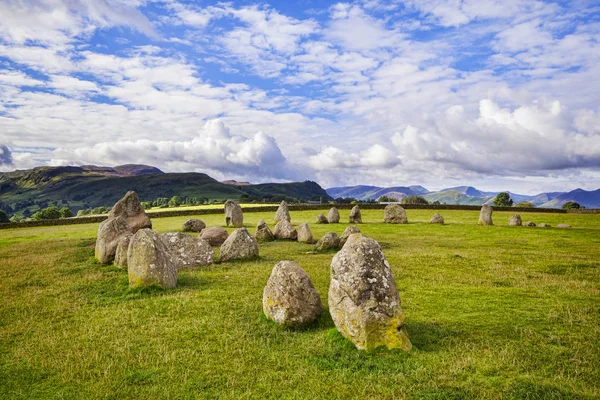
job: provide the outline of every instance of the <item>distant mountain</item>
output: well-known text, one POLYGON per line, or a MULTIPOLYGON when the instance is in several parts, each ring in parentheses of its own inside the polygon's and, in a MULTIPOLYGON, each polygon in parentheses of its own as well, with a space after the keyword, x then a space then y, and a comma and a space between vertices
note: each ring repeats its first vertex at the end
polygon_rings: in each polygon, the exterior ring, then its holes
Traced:
POLYGON ((407 196, 412 196, 421 195, 429 192, 421 186, 417 186, 403 187, 405 186, 383 188, 383 187, 359 185, 361 186, 341 187, 336 187, 327 189, 327 193, 334 198, 354 198, 357 200, 375 200, 384 195, 400 200, 407 196))
POLYGON ((226 181, 221 181, 221 183, 229 185, 238 186, 245 186, 252 185, 248 182, 239 182, 235 180, 224 180, 226 181))
POLYGON ((600 208, 600 189, 593 191, 586 191, 582 189, 576 189, 567 193, 559 194, 549 201, 541 205, 542 207, 551 208, 559 208, 567 202, 572 201, 576 202, 583 206, 587 208, 600 208))
POLYGON ((112 168, 91 166, 75 167, 41 167, 30 170, 0 173, 0 206, 4 209, 10 208, 12 213, 34 212, 49 205, 67 206, 74 211, 84 208, 103 206, 111 206, 129 190, 137 191, 141 201, 151 201, 160 197, 193 197, 221 201, 227 199, 240 200, 255 199, 273 201, 284 199, 296 199, 306 201, 316 199, 333 200, 317 183, 309 181, 290 183, 273 183, 254 185, 232 185, 222 183, 203 173, 165 173, 153 167, 141 165, 125 165, 112 168))

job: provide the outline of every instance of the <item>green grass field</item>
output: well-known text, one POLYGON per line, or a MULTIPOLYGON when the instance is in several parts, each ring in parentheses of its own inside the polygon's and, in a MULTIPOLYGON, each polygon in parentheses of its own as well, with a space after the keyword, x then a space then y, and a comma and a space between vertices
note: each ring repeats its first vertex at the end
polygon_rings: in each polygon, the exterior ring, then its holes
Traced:
MULTIPOLYGON (((442 211, 448 225, 428 225, 432 210, 408 210, 409 225, 384 225, 382 210, 363 211, 363 232, 379 241, 393 270, 403 303, 407 330, 414 347, 410 353, 382 349, 371 352, 358 351, 337 332, 327 311, 314 325, 301 330, 286 330, 266 320, 262 314, 262 291, 274 264, 283 259, 295 260, 309 273, 326 306, 332 253, 314 254, 311 246, 292 242, 262 243, 260 260, 218 264, 206 269, 180 272, 177 289, 129 291, 126 271, 95 263, 92 250, 98 224, 0 230, 0 399, 195 399, 293 398, 372 399, 600 399, 600 215, 521 213, 524 221, 571 224, 574 229, 507 227, 508 213, 494 212, 495 227, 477 227, 478 212, 442 211)), ((162 232, 179 230, 187 217, 153 219, 155 229, 162 232)), ((263 218, 272 226, 274 212, 245 214, 246 225, 252 233, 258 220, 263 218)), ((348 224, 310 225, 316 239, 331 229, 340 235, 348 224)), ((312 222, 320 211, 292 212, 293 223, 312 222)), ((209 225, 224 225, 223 215, 200 216, 209 225)), ((341 210, 342 221, 347 221, 349 210, 341 210)))

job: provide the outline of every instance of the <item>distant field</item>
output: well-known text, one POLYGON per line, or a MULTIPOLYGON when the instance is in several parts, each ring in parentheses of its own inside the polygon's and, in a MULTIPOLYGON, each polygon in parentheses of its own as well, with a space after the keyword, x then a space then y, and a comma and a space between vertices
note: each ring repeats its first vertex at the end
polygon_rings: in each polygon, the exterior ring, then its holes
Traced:
MULTIPOLYGON (((266 398, 396 399, 600 399, 600 215, 523 213, 524 221, 571 224, 574 229, 508 227, 509 212, 494 212, 494 227, 477 227, 478 211, 441 211, 448 225, 429 225, 432 210, 407 210, 409 225, 383 225, 381 210, 363 210, 363 232, 379 241, 393 270, 402 300, 408 332, 414 346, 412 352, 380 350, 372 352, 358 351, 337 332, 327 312, 312 326, 300 331, 282 329, 262 317, 262 290, 275 263, 283 259, 295 260, 309 273, 326 306, 332 253, 314 254, 311 246, 294 242, 262 243, 260 260, 218 264, 206 269, 180 272, 177 289, 129 291, 126 271, 95 263, 92 251, 98 224, 0 230, 0 399, 105 398, 109 399, 266 398)), ((180 230, 186 216, 153 219, 154 228, 161 232, 180 230)), ((252 233, 260 218, 273 226, 273 212, 245 213, 245 223, 252 233)), ((316 238, 331 230, 341 234, 348 223, 310 226, 316 238)), ((291 212, 293 223, 312 222, 320 211, 291 212)), ((224 215, 202 215, 207 225, 224 225, 224 215)), ((341 210, 342 221, 347 221, 350 210, 341 210)))

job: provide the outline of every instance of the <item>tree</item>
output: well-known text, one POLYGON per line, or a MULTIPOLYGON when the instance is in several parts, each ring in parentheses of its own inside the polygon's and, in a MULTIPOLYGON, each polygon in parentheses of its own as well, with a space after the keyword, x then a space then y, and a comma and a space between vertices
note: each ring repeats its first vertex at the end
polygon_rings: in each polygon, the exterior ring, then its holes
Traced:
POLYGON ((61 218, 61 214, 60 210, 56 207, 54 206, 50 206, 38 212, 37 212, 33 215, 33 219, 36 220, 48 220, 57 219, 61 218))
POLYGON ((183 203, 181 198, 178 196, 173 196, 168 202, 169 207, 178 207, 183 203))
POLYGON ((579 209, 584 208, 579 203, 572 201, 570 201, 563 204, 562 209, 568 210, 569 209, 579 209))
POLYGON ((63 207, 60 211, 61 215, 61 218, 69 218, 74 216, 73 212, 67 207, 63 207))
POLYGON ((525 201, 523 201, 515 205, 515 207, 524 208, 534 208, 536 207, 533 203, 525 201))
POLYGON ((5 223, 10 222, 9 216, 8 215, 4 210, 0 210, 0 223, 5 223))
POLYGON ((426 205, 430 203, 424 198, 420 196, 408 196, 402 199, 402 204, 422 204, 426 205))
POLYGON ((376 200, 380 203, 387 202, 398 202, 398 199, 390 197, 386 195, 382 195, 376 200))
POLYGON ((500 192, 496 197, 494 201, 494 205, 498 207, 512 207, 513 205, 513 201, 510 197, 509 193, 505 192, 500 192))
POLYGON ((147 210, 152 208, 152 202, 141 202, 141 205, 144 210, 147 210))

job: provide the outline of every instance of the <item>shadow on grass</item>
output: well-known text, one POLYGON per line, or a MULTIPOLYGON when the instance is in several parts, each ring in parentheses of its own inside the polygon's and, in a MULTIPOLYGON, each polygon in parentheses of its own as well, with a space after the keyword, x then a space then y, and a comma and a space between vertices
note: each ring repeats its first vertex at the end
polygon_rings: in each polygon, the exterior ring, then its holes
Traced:
POLYGON ((421 351, 430 352, 438 351, 445 347, 449 346, 449 342, 453 340, 461 335, 461 331, 448 326, 437 323, 416 321, 411 321, 406 323, 406 330, 414 348, 421 351))
POLYGON ((293 332, 315 332, 328 330, 334 327, 333 321, 328 311, 324 310, 322 314, 316 320, 309 324, 301 326, 295 327, 289 327, 281 325, 269 319, 261 312, 258 317, 259 322, 264 324, 268 324, 272 327, 278 330, 288 331, 293 332))

